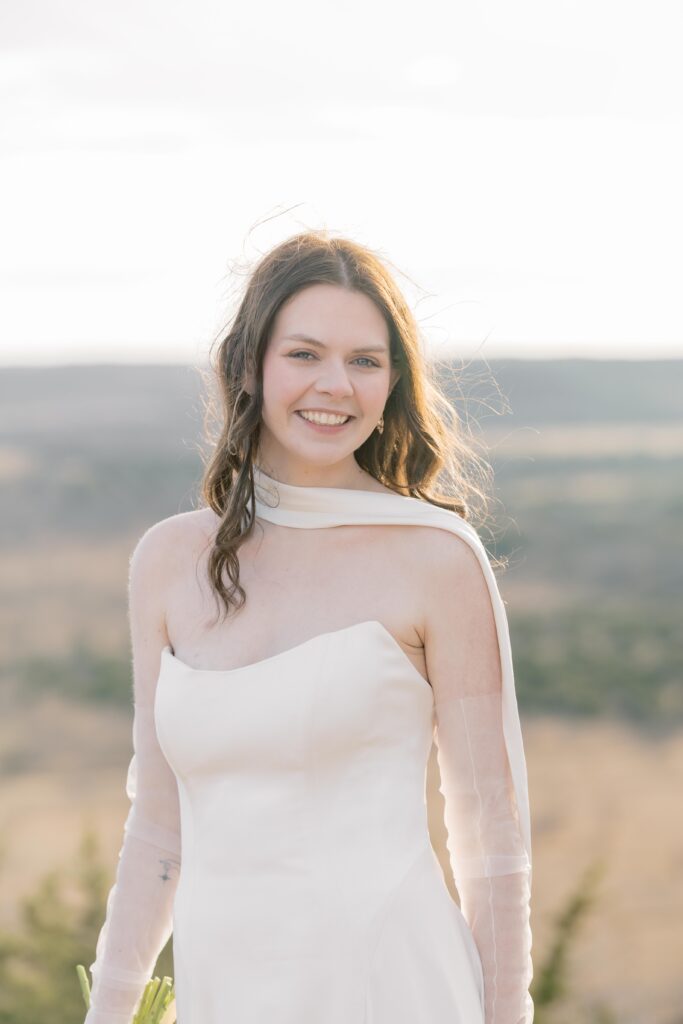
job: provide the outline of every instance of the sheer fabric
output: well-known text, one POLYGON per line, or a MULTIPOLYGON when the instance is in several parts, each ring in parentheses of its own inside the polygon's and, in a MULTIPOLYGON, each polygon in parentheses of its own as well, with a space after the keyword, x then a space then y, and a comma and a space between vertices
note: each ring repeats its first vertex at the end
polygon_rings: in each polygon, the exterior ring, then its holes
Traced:
POLYGON ((91 1003, 83 1024, 129 1024, 161 951, 171 935, 173 901, 179 878, 181 853, 179 803, 176 779, 159 746, 154 720, 153 704, 135 702, 134 708, 133 733, 134 753, 129 765, 126 788, 131 805, 124 827, 124 839, 119 855, 115 881, 108 895, 105 919, 97 941, 95 960, 90 968, 93 977, 91 1003))
POLYGON ((437 758, 441 777, 441 789, 445 803, 444 818, 448 833, 447 848, 463 914, 473 934, 482 962, 485 994, 485 1024, 533 1024, 534 1006, 528 990, 533 972, 531 957, 532 936, 530 926, 531 867, 521 831, 503 732, 501 691, 483 694, 449 695, 435 702, 437 758))

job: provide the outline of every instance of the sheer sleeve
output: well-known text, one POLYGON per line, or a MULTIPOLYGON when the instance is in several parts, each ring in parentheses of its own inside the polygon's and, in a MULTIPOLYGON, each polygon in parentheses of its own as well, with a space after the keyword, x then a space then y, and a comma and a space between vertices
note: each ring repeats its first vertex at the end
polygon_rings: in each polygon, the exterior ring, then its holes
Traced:
MULTIPOLYGON (((458 597, 462 605, 452 632, 462 629, 457 649, 465 651, 462 671, 452 666, 437 681, 435 688, 435 737, 441 781, 449 857, 463 913, 479 951, 484 980, 484 1024, 532 1024, 535 1009, 529 990, 533 972, 531 955, 532 937, 530 923, 531 869, 526 771, 512 672, 511 654, 505 609, 483 546, 475 539, 470 541, 480 565, 470 560, 465 573, 466 582, 458 597)), ((444 651, 450 642, 446 636, 442 642, 444 651)))
POLYGON ((98 938, 94 963, 90 967, 93 978, 91 1002, 83 1024, 130 1024, 159 955, 172 932, 172 906, 180 872, 181 852, 177 781, 159 745, 154 720, 153 703, 134 702, 133 736, 134 753, 129 765, 126 788, 131 805, 124 827, 124 837, 118 860, 115 882, 108 895, 105 920, 98 938))
POLYGON ((502 729, 500 693, 447 698, 436 705, 436 740, 451 864, 463 914, 472 931, 480 956, 484 978, 486 1024, 533 1024, 533 1004, 528 989, 532 976, 530 914, 530 867, 518 823, 502 729))

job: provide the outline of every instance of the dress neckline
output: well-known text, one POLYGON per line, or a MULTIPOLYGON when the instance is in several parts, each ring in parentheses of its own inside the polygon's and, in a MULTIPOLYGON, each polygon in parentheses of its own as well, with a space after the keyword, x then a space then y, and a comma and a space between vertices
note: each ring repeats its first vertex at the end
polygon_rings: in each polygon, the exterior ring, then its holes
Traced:
POLYGON ((476 529, 456 512, 420 498, 394 493, 340 488, 293 485, 278 482, 254 464, 254 492, 256 516, 287 528, 316 529, 343 526, 417 526, 432 527, 448 531, 467 543, 478 559, 490 592, 496 625, 502 669, 502 709, 504 733, 525 844, 531 865, 531 840, 527 774, 520 720, 516 697, 513 665, 506 611, 488 555, 476 529))

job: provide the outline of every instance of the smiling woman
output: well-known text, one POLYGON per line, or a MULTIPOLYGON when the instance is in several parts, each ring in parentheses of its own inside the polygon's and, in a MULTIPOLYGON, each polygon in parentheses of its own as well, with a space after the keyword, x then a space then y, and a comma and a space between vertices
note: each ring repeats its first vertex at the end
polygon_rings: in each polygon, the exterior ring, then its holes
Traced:
POLYGON ((358 487, 418 497, 472 520, 486 515, 492 475, 489 463, 477 453, 478 442, 464 430, 457 411, 438 383, 433 368, 425 361, 425 346, 412 312, 383 261, 368 248, 321 231, 296 236, 275 247, 254 269, 232 322, 218 342, 211 373, 218 386, 220 407, 207 403, 206 421, 211 453, 202 484, 203 500, 221 517, 208 564, 212 587, 225 612, 244 601, 236 558, 237 549, 252 530, 245 513, 253 490, 253 465, 257 464, 292 483, 358 487), (342 422, 329 417, 349 417, 342 422))
MULTIPOLYGON (((314 284, 300 291, 283 303, 274 319, 271 338, 263 360, 263 431, 261 439, 261 456, 264 462, 275 464, 288 452, 289 474, 306 479, 314 465, 319 464, 317 472, 330 475, 330 453, 321 448, 317 459, 313 450, 301 449, 301 468, 297 467, 290 444, 278 443, 278 424, 284 426, 293 415, 306 424, 306 435, 334 436, 344 434, 347 453, 353 439, 368 433, 381 417, 387 397, 399 377, 397 367, 391 368, 389 331, 376 305, 364 294, 329 284, 314 284), (327 340, 293 329, 301 323, 313 325, 327 340), (369 338, 365 344, 355 341, 369 338)), ((334 466, 332 473, 338 477, 339 469, 334 466)))
POLYGON ((311 232, 286 241, 257 265, 215 361, 224 417, 203 482, 204 507, 157 523, 140 539, 131 558, 130 611, 135 696, 134 747, 127 788, 131 803, 117 875, 98 943, 89 1024, 128 1024, 160 949, 172 931, 178 1024, 416 1024, 532 1024, 530 911, 531 845, 526 771, 505 610, 487 554, 469 517, 477 458, 425 364, 417 325, 391 275, 375 254, 351 241, 311 232), (437 747, 452 869, 461 905, 452 901, 429 838, 425 791, 426 769, 433 741, 437 747), (224 612, 210 619, 211 600, 224 612))

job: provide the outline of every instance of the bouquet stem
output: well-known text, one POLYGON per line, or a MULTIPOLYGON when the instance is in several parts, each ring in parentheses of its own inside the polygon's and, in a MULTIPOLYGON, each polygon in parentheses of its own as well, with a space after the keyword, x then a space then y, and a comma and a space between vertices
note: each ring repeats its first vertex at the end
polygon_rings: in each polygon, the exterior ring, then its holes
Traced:
MULTIPOLYGON (((174 984, 171 977, 165 976, 162 980, 156 977, 151 978, 147 983, 133 1020, 132 1024, 176 1024, 174 984)), ((90 1008, 90 999, 91 989, 86 970, 82 964, 77 964, 76 971, 86 1008, 90 1008)))

